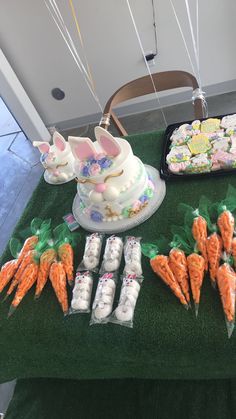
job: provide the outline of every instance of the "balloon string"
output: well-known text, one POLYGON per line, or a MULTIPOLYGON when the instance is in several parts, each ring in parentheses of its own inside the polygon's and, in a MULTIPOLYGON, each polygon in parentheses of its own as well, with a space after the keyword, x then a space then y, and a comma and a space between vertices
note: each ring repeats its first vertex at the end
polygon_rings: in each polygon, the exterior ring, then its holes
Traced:
POLYGON ((201 79, 200 75, 199 60, 198 48, 197 47, 194 33, 193 28, 191 16, 189 6, 188 0, 185 0, 185 2, 187 13, 190 29, 193 46, 195 57, 197 69, 199 87, 202 91, 201 79))
POLYGON ((185 48, 190 62, 192 68, 193 74, 196 74, 195 67, 194 68, 193 62, 191 58, 185 37, 183 32, 182 29, 179 19, 177 15, 175 7, 172 1, 173 0, 170 0, 170 1, 173 11, 178 27, 182 38, 184 43, 185 48))
POLYGON ((85 51, 83 40, 79 24, 78 20, 76 16, 75 8, 73 2, 73 0, 69 0, 69 2, 72 14, 75 24, 78 34, 83 51, 86 64, 87 70, 89 75, 90 81, 92 85, 94 90, 95 90, 95 85, 90 68, 87 57, 85 51))
POLYGON ((64 20, 56 3, 55 0, 43 0, 49 12, 59 31, 69 50, 74 60, 84 79, 91 93, 98 105, 103 114, 103 109, 100 102, 98 97, 92 86, 90 81, 89 76, 84 66, 76 48, 68 30, 65 24, 64 20))
POLYGON ((137 28, 133 14, 129 3, 129 0, 125 0, 127 1, 127 4, 131 18, 136 34, 139 44, 145 63, 147 70, 151 79, 155 95, 160 107, 163 119, 166 126, 167 126, 167 121, 162 107, 160 101, 156 88, 151 72, 145 56, 145 52, 144 51, 139 33, 137 28))

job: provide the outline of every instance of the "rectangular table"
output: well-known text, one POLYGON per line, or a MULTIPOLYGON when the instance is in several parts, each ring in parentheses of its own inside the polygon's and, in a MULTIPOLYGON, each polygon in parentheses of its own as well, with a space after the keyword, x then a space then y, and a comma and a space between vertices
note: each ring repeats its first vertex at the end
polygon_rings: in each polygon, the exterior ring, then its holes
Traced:
MULTIPOLYGON (((167 287, 151 270, 148 259, 143 258, 144 282, 135 311, 134 328, 130 329, 113 324, 89 326, 90 314, 63 317, 50 284, 48 283, 39 301, 35 302, 33 298, 34 290, 30 291, 13 316, 7 320, 9 300, 0 304, 0 382, 16 378, 51 377, 55 378, 92 379, 142 378, 149 379, 227 379, 236 377, 236 331, 228 341, 222 307, 218 294, 213 290, 207 277, 204 281, 198 319, 195 318, 194 311, 186 311, 167 287)), ((197 207, 200 196, 204 194, 214 201, 224 198, 229 183, 236 187, 236 176, 229 176, 195 179, 188 181, 167 183, 167 194, 160 208, 147 222, 128 232, 142 237, 144 242, 151 242, 162 234, 171 239, 170 228, 172 224, 182 224, 182 218, 177 212, 177 203, 184 202, 197 207)), ((13 234, 17 237, 20 231, 28 226, 33 217, 52 218, 54 227, 62 221, 62 216, 70 212, 76 189, 76 182, 58 186, 47 185, 42 178, 13 234)), ((164 136, 161 131, 151 133, 129 136, 128 138, 135 154, 147 163, 158 168, 164 136)), ((75 267, 81 259, 83 253, 85 232, 81 230, 81 240, 75 253, 75 267)), ((11 257, 8 248, 2 258, 2 263, 11 257)))

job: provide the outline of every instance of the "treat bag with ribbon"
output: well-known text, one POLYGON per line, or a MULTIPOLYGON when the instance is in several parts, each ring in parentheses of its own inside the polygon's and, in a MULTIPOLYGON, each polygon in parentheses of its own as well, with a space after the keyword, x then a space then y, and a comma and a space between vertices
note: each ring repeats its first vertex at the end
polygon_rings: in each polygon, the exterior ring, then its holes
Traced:
POLYGON ((71 232, 65 223, 62 223, 53 230, 53 234, 59 261, 62 263, 66 276, 69 285, 72 285, 74 282, 74 254, 73 247, 77 245, 80 237, 78 233, 71 232))
POLYGON ((226 325, 228 334, 228 338, 230 338, 233 332, 235 323, 235 298, 236 278, 236 274, 230 263, 225 262, 218 268, 216 276, 217 276, 217 283, 219 291, 224 312, 225 316, 226 325))
POLYGON ((0 274, 0 291, 1 293, 6 286, 13 279, 20 267, 26 255, 35 248, 40 238, 49 230, 50 226, 50 220, 44 221, 38 218, 32 220, 30 227, 20 233, 20 235, 24 240, 23 246, 20 240, 16 238, 12 238, 9 243, 10 251, 14 259, 7 262, 1 267, 0 274))
POLYGON ((184 251, 187 256, 187 267, 190 280, 190 284, 194 303, 196 318, 198 314, 199 305, 200 301, 201 289, 204 277, 205 269, 205 260, 202 255, 198 254, 198 250, 192 235, 191 229, 187 227, 180 227, 172 226, 172 233, 174 234, 172 242, 174 246, 184 251))
POLYGON ((22 300, 30 289, 37 281, 39 272, 40 260, 42 255, 48 247, 48 243, 50 239, 51 233, 50 231, 45 231, 40 237, 36 245, 33 249, 28 251, 25 255, 19 267, 14 276, 14 278, 6 294, 6 299, 17 287, 15 295, 11 304, 8 316, 12 315, 22 300))
POLYGON ((169 286, 169 287, 185 308, 189 308, 189 306, 179 284, 176 279, 171 269, 169 261, 169 257, 161 254, 162 248, 160 241, 156 244, 152 243, 143 243, 141 247, 142 249, 142 253, 146 256, 150 258, 150 264, 152 269, 156 274, 157 276, 161 278, 164 283, 169 286))

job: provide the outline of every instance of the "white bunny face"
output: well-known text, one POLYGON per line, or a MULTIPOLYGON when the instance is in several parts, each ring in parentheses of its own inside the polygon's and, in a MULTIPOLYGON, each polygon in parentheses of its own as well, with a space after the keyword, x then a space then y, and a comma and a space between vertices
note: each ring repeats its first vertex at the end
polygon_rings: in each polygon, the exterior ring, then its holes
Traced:
POLYGON ((105 201, 111 202, 117 199, 119 195, 119 189, 114 186, 115 185, 110 184, 109 179, 121 176, 123 173, 123 169, 111 175, 107 174, 110 172, 115 159, 121 154, 121 148, 119 142, 109 133, 101 127, 95 127, 95 133, 97 141, 96 147, 94 143, 89 138, 75 137, 69 137, 69 142, 71 146, 72 152, 77 161, 75 164, 75 171, 78 177, 78 183, 87 183, 92 185, 89 196, 90 200, 95 204, 105 201), (99 146, 99 150, 97 150, 97 146, 99 146))
POLYGON ((73 169, 74 162, 74 158, 71 151, 70 146, 65 140, 62 135, 57 132, 53 133, 53 146, 45 142, 34 142, 33 145, 37 147, 41 153, 41 162, 46 170, 48 180, 52 183, 65 182, 69 180, 73 177, 74 173, 74 167, 73 169))

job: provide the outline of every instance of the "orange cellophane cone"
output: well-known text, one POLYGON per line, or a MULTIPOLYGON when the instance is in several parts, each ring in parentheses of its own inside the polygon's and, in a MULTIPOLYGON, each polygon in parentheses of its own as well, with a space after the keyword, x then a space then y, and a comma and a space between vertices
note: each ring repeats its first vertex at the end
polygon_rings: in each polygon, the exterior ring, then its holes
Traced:
POLYGON ((199 216, 194 219, 192 227, 192 233, 195 240, 197 244, 198 249, 202 255, 205 261, 205 271, 209 270, 208 269, 208 261, 206 245, 207 235, 207 223, 205 219, 201 216, 199 216))
POLYGON ((176 296, 185 307, 189 307, 188 306, 187 302, 177 281, 175 278, 173 273, 169 265, 168 256, 158 255, 153 258, 150 261, 151 266, 153 270, 171 289, 176 296))
POLYGON ((179 284, 183 293, 188 304, 190 304, 190 295, 189 290, 190 292, 189 281, 188 273, 187 260, 185 254, 182 250, 177 248, 174 248, 170 251, 169 256, 169 265, 173 273, 175 278, 179 284))
POLYGON ((234 218, 231 212, 227 210, 224 210, 219 216, 217 222, 217 224, 219 228, 223 243, 223 246, 225 250, 228 254, 231 252, 232 242, 235 224, 234 218))
POLYGON ((50 268, 49 277, 56 295, 64 314, 67 314, 68 310, 68 301, 66 285, 66 275, 63 264, 62 262, 54 262, 51 266, 50 268))
POLYGON ((2 267, 0 273, 0 293, 10 281, 13 277, 17 270, 18 266, 18 260, 16 259, 6 262, 2 267))
POLYGON ((58 255, 63 264, 64 269, 66 273, 67 279, 70 284, 73 282, 74 271, 73 264, 73 250, 71 244, 67 242, 65 242, 58 247, 58 255))
POLYGON ((236 274, 232 268, 228 263, 224 263, 224 264, 220 266, 217 272, 217 282, 225 315, 228 333, 228 337, 230 337, 233 331, 235 318, 235 294, 236 278, 236 274))
POLYGON ((206 245, 207 249, 210 276, 212 283, 212 284, 215 288, 216 285, 216 276, 219 266, 223 247, 222 240, 220 236, 216 233, 212 233, 207 239, 206 245))
POLYGON ((50 268, 52 264, 56 259, 56 251, 52 248, 43 252, 40 258, 40 262, 37 280, 36 290, 35 294, 35 298, 39 298, 47 281, 49 274, 50 268))
POLYGON ((29 290, 37 280, 38 269, 38 265, 34 262, 33 262, 26 266, 26 267, 21 278, 21 280, 19 284, 15 295, 10 308, 8 316, 10 316, 15 310, 29 290))
POLYGON ((203 281, 205 268, 205 262, 204 257, 200 255, 195 253, 192 253, 187 257, 188 271, 189 272, 191 288, 195 307, 195 312, 197 317, 200 299, 201 289, 203 281))

